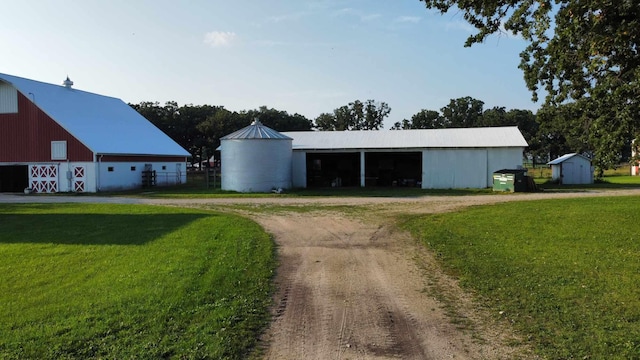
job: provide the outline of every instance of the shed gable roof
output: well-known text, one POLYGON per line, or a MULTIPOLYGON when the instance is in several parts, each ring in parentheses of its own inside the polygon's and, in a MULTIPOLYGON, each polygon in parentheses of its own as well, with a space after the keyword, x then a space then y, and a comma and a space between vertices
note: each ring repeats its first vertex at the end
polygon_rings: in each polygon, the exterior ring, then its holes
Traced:
POLYGON ((320 131, 284 132, 283 134, 293 139, 293 150, 321 150, 344 149, 395 149, 418 148, 471 148, 526 147, 528 144, 517 127, 512 126, 508 127, 460 128, 434 129, 397 130, 387 131, 320 131))
POLYGON ((45 113, 95 153, 105 154, 189 156, 188 152, 127 104, 120 99, 56 85, 0 73, 0 80, 10 84, 45 113))
POLYGON ((574 157, 578 157, 583 159, 589 162, 591 162, 591 160, 584 156, 577 153, 569 153, 555 159, 547 163, 549 165, 557 165, 562 163, 574 157))

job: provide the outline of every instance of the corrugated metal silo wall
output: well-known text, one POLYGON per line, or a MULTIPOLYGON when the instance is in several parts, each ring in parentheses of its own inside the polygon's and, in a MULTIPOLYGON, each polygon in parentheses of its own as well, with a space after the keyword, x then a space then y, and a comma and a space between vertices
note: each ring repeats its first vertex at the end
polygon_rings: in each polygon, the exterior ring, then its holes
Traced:
POLYGON ((267 192, 279 188, 287 189, 291 188, 292 144, 292 140, 246 139, 221 140, 221 186, 223 190, 229 190, 241 192, 267 192))

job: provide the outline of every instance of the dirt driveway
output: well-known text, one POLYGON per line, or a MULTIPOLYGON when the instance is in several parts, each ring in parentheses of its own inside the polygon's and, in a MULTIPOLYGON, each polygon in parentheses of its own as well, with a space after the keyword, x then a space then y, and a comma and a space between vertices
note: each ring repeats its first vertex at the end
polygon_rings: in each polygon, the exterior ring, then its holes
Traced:
POLYGON ((274 296, 273 322, 261 340, 260 357, 266 359, 502 359, 535 358, 518 340, 506 324, 498 321, 499 317, 477 307, 469 296, 462 291, 454 281, 441 272, 430 253, 420 246, 407 234, 395 229, 392 215, 402 213, 431 213, 448 211, 474 205, 545 198, 621 195, 640 195, 640 190, 467 196, 431 196, 416 198, 289 198, 172 200, 160 199, 124 199, 93 197, 43 197, 0 195, 0 202, 48 202, 52 201, 145 203, 163 205, 200 206, 225 211, 240 212, 258 222, 276 238, 280 262, 276 277, 277 291, 274 296), (313 212, 292 211, 281 205, 302 206, 314 204, 313 212), (278 205, 270 212, 269 205, 278 205))
MULTIPOLYGON (((265 347, 265 359, 451 359, 480 358, 492 359, 512 354, 513 349, 503 349, 496 332, 483 338, 490 341, 480 345, 474 337, 483 333, 469 324, 454 324, 447 315, 446 309, 431 292, 435 288, 426 281, 448 281, 450 286, 456 287, 454 282, 443 278, 443 274, 426 274, 437 270, 429 254, 420 250, 407 234, 394 231, 392 226, 379 221, 363 220, 331 212, 300 213, 259 216, 255 217, 277 240, 281 265, 277 277, 278 290, 275 296, 274 320, 263 340, 265 347)), ((457 290, 447 292, 460 297, 458 315, 468 320, 476 314, 462 315, 472 304, 457 290)))

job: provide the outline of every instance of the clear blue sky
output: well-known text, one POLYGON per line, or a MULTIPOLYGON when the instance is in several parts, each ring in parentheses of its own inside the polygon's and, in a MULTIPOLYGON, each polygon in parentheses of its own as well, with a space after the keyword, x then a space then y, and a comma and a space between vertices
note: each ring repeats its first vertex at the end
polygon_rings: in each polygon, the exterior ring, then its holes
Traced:
POLYGON ((517 67, 520 53, 526 44, 521 39, 504 35, 491 37, 483 44, 464 49, 464 41, 473 30, 456 11, 444 15, 428 10, 417 0, 325 0, 249 1, 87 0, 5 1, 0 22, 0 72, 46 82, 59 84, 68 75, 79 89, 120 98, 131 103, 146 101, 176 101, 180 104, 219 105, 235 111, 255 109, 262 105, 303 115, 311 119, 357 99, 387 102, 392 109, 385 128, 424 109, 439 110, 453 98, 471 96, 485 102, 485 109, 493 106, 537 110, 540 104, 532 103, 521 72, 517 67))

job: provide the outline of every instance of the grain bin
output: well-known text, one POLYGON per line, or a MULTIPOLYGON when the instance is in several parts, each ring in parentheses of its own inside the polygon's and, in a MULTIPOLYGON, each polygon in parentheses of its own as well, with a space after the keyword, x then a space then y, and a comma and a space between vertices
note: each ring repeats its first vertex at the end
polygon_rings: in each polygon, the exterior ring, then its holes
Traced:
POLYGON ((256 119, 251 125, 221 138, 221 189, 242 192, 269 192, 275 189, 291 189, 292 153, 292 139, 264 125, 256 119))

